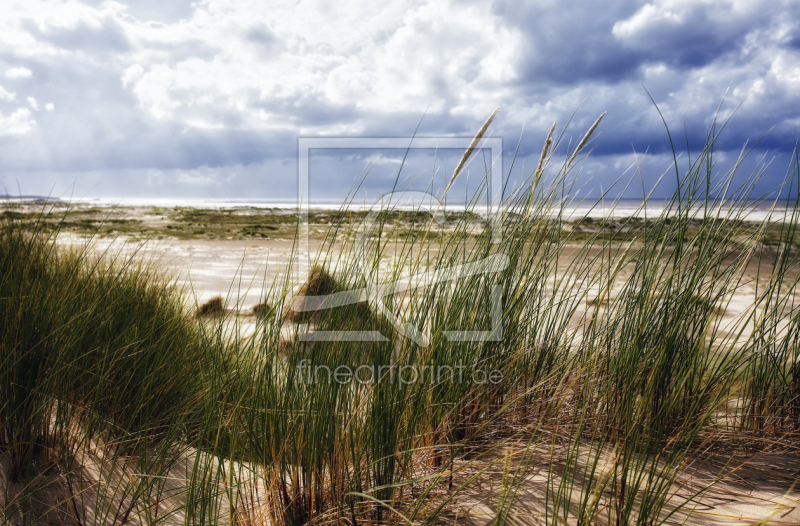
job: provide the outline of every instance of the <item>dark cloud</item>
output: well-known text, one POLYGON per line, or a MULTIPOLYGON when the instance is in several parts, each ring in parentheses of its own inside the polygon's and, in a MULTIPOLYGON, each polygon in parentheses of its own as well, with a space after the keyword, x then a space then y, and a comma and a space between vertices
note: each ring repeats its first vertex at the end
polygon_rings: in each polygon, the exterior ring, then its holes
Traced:
POLYGON ((619 20, 635 13, 638 2, 625 0, 604 3, 602 9, 588 9, 585 2, 578 0, 566 0, 554 5, 543 3, 524 3, 512 1, 501 1, 494 4, 493 9, 509 26, 518 28, 525 36, 525 46, 520 52, 520 67, 521 79, 524 84, 552 83, 573 85, 587 80, 619 81, 633 75, 645 57, 641 52, 628 49, 619 43, 612 33, 614 24, 619 20))
POLYGON ((768 11, 755 9, 735 13, 729 6, 721 7, 715 4, 698 2, 673 10, 646 5, 630 18, 615 23, 614 34, 626 48, 640 52, 640 60, 650 62, 663 62, 677 68, 697 68, 708 64, 726 54, 738 52, 742 47, 748 34, 752 31, 761 28, 769 22, 768 11))
POLYGON ((262 25, 256 25, 251 27, 245 32, 244 37, 246 41, 254 45, 258 50, 259 54, 268 57, 273 56, 285 48, 282 42, 269 27, 262 25))
MULTIPOLYGON (((204 11, 211 3, 192 4, 166 1, 132 4, 125 14, 101 10, 65 29, 26 15, 19 25, 44 49, 37 52, 6 45, 0 56, 0 85, 17 97, 0 105, 3 118, 24 108, 36 124, 28 134, 0 134, 0 170, 7 185, 10 175, 32 185, 52 185, 60 173, 106 196, 115 192, 235 196, 236 192, 281 192, 293 196, 298 136, 408 137, 418 128, 420 136, 472 136, 495 105, 502 106, 490 134, 503 138, 509 157, 523 134, 515 169, 535 165, 548 127, 557 118, 561 129, 572 119, 562 138, 559 155, 575 144, 600 113, 607 113, 591 144, 592 156, 586 165, 585 179, 607 188, 631 161, 633 151, 652 155, 648 181, 660 174, 672 158, 667 133, 648 91, 662 112, 678 150, 699 151, 722 99, 720 125, 744 99, 718 139, 717 150, 734 159, 744 144, 759 141, 754 157, 777 155, 776 172, 765 177, 767 187, 781 178, 800 123, 800 36, 800 15, 787 3, 750 2, 744 9, 703 2, 615 0, 596 7, 579 0, 529 3, 500 0, 470 29, 444 25, 440 12, 424 13, 427 7, 463 11, 464 5, 429 4, 413 15, 391 16, 355 30, 345 24, 320 43, 304 28, 261 16, 224 18, 226 10, 204 11), (493 13, 501 24, 480 44, 471 40, 493 13), (13 67, 29 68, 31 77, 3 76, 13 67), (224 26, 224 35, 211 30, 224 26)), ((319 188, 332 195, 349 187, 365 158, 350 157, 331 162, 319 188)), ((375 171, 374 189, 394 179, 389 164, 375 171)), ((409 165, 409 173, 421 174, 430 158, 422 156, 409 165)))

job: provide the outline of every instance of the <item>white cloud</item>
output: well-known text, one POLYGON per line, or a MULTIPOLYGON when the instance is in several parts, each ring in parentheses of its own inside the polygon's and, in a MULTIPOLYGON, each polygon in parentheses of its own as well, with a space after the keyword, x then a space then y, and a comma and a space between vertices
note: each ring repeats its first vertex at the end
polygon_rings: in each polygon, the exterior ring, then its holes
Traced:
POLYGON ((120 79, 136 96, 141 107, 158 120, 177 121, 187 126, 209 128, 215 124, 224 128, 283 129, 295 118, 292 108, 310 103, 337 110, 366 111, 390 114, 401 112, 428 112, 484 115, 496 101, 490 100, 499 85, 515 80, 514 62, 522 38, 493 14, 489 6, 458 6, 449 2, 397 2, 386 4, 350 2, 329 11, 322 2, 303 2, 303 10, 287 2, 274 4, 270 10, 254 10, 251 5, 226 0, 213 0, 200 6, 190 20, 170 25, 127 24, 129 38, 138 44, 133 63, 125 69, 120 79), (198 42, 213 50, 193 55, 178 43, 198 42), (437 51, 420 53, 421 49, 437 51))
POLYGON ((642 36, 649 30, 666 26, 679 26, 685 23, 692 11, 700 9, 702 4, 710 5, 710 2, 695 2, 667 0, 646 4, 631 17, 616 23, 613 28, 613 34, 619 38, 630 39, 642 36))
MULTIPOLYGON (((260 4, 235 0, 209 0, 196 4, 190 17, 172 23, 142 22, 127 14, 125 5, 107 1, 96 9, 75 0, 54 0, 50 3, 13 1, 10 17, 0 23, 0 40, 21 56, 55 57, 70 64, 101 67, 118 76, 119 84, 132 95, 145 116, 189 130, 269 130, 290 133, 360 133, 369 125, 399 114, 431 115, 482 120, 496 105, 502 108, 507 123, 521 126, 524 118, 551 122, 555 109, 573 108, 588 95, 604 89, 591 81, 572 89, 539 90, 535 97, 523 89, 523 67, 536 50, 527 48, 526 33, 540 30, 508 23, 514 12, 502 16, 496 5, 414 0, 379 3, 347 1, 332 10, 323 0, 279 1, 262 10, 260 4), (89 38, 112 38, 131 46, 103 52, 85 42, 89 38), (546 105, 550 108, 545 116, 538 110, 546 105)), ((648 53, 654 58, 641 70, 641 80, 670 85, 670 93, 679 93, 689 78, 673 66, 700 56, 703 63, 689 65, 700 69, 731 48, 727 43, 744 30, 748 49, 762 50, 765 43, 748 34, 748 23, 757 30, 766 10, 759 3, 734 0, 654 0, 613 23, 613 35, 626 46, 648 53), (682 45, 685 34, 709 34, 712 49, 700 54, 707 40, 682 45), (707 24, 703 31, 695 31, 697 24, 707 24)), ((772 80, 790 86, 791 71, 784 68, 772 80)), ((597 106, 618 104, 611 89, 608 101, 590 97, 597 106)), ((723 83, 739 85, 741 77, 725 75, 723 83)), ((779 38, 789 40, 790 24, 784 23, 779 38)), ((561 32, 549 38, 574 39, 575 35, 561 32)), ((548 64, 558 64, 560 56, 547 56, 548 64)), ((587 54, 614 50, 586 49, 587 54)), ((537 82, 537 73, 524 73, 537 82)), ((559 10, 542 5, 540 11, 559 10)), ((749 60, 763 60, 756 52, 749 60)))
POLYGON ((800 56, 796 53, 789 53, 783 52, 775 56, 770 66, 770 75, 774 77, 776 83, 781 86, 787 91, 795 93, 800 92, 800 56))
POLYGON ((395 158, 378 155, 373 155, 368 157, 363 161, 365 166, 369 167, 375 165, 375 166, 386 165, 398 165, 402 164, 402 159, 395 158))
POLYGON ((24 108, 19 108, 7 117, 0 113, 0 136, 17 135, 23 135, 29 133, 36 126, 36 122, 31 117, 30 109, 24 108))
POLYGON ((16 100, 16 94, 8 91, 6 90, 1 86, 0 87, 0 101, 8 102, 12 102, 16 100))
MULTIPOLYGON (((180 90, 183 83, 188 75, 179 74, 176 70, 166 65, 154 65, 146 75, 139 74, 139 80, 132 83, 134 92, 138 99, 140 106, 150 113, 155 119, 164 120, 173 118, 174 111, 184 104, 179 97, 171 97, 171 90, 180 90)), ((131 76, 123 76, 123 83, 131 76)))
POLYGON ((23 67, 13 67, 5 71, 5 76, 10 79, 23 79, 32 77, 32 72, 30 69, 23 67))
POLYGON ((46 103, 45 105, 45 109, 48 111, 52 111, 55 109, 55 105, 52 103, 46 103))
POLYGON ((121 77, 122 82, 123 86, 127 87, 138 82, 141 78, 144 72, 144 68, 139 64, 135 64, 125 69, 121 77))
POLYGON ((497 95, 497 88, 515 80, 513 62, 521 42, 521 36, 504 27, 502 20, 492 14, 488 6, 455 6, 448 2, 438 2, 420 6, 409 11, 387 39, 379 45, 364 46, 360 53, 347 57, 343 63, 330 71, 325 86, 325 97, 332 103, 350 105, 369 110, 390 113, 400 111, 422 112, 426 108, 435 113, 447 112, 452 106, 454 111, 482 116, 491 110, 492 101, 487 99, 497 95), (436 53, 420 53, 420 49, 436 50, 436 53), (462 99, 458 94, 469 94, 462 99))
POLYGON ((624 39, 645 39, 651 35, 689 24, 693 25, 699 22, 713 23, 705 28, 709 31, 718 30, 721 26, 732 26, 754 22, 753 17, 758 15, 764 7, 757 2, 746 2, 739 0, 656 0, 643 6, 632 16, 627 19, 617 22, 613 27, 614 36, 624 39))
POLYGON ((27 100, 28 104, 30 105, 33 110, 38 111, 39 107, 38 103, 34 97, 28 95, 27 100))

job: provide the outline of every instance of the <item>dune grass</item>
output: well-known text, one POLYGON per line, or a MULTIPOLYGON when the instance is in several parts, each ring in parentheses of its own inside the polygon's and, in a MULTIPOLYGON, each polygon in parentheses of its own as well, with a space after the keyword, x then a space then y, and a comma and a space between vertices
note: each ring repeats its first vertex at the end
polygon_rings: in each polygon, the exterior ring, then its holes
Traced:
MULTIPOLYGON (((17 523, 30 522, 35 514, 45 512, 49 520, 64 512, 81 522, 83 483, 75 459, 101 449, 108 462, 133 472, 158 474, 169 463, 170 451, 176 443, 198 435, 209 376, 216 372, 207 365, 222 361, 221 348, 214 346, 187 317, 178 291, 157 269, 138 257, 97 257, 89 245, 78 251, 57 250, 51 229, 20 229, 11 221, 0 226, 0 318, 3 330, 0 339, 0 394, 0 442, 3 451, 4 519, 17 523), (32 484, 43 484, 54 477, 66 486, 66 496, 49 505, 27 489, 32 484)), ((151 493, 155 479, 144 477, 124 488, 106 488, 107 492, 116 493, 119 503, 151 493)), ((97 523, 105 523, 110 509, 93 511, 97 523)))
POLYGON ((792 200, 779 205, 786 221, 747 223, 758 172, 741 184, 738 172, 714 173, 715 130, 684 171, 676 164, 677 190, 661 217, 627 218, 613 228, 565 229, 568 201, 589 133, 572 152, 550 137, 539 167, 516 188, 506 188, 499 220, 474 233, 474 208, 486 190, 487 178, 453 228, 417 216, 423 235, 395 236, 392 211, 375 215, 370 223, 332 222, 308 283, 292 300, 291 266, 274 281, 264 304, 276 306, 259 313, 253 337, 232 337, 225 326, 238 323, 227 310, 201 323, 165 274, 137 257, 57 249, 57 227, 20 228, 19 218, 6 215, 0 236, 0 402, 0 438, 4 519, 10 522, 234 524, 368 524, 436 522, 455 514, 477 480, 500 478, 492 506, 494 524, 515 524, 520 495, 536 471, 543 498, 531 504, 544 524, 660 524, 685 515, 712 486, 688 493, 674 489, 692 462, 713 450, 718 461, 712 482, 723 478, 727 464, 749 450, 796 447, 800 421, 800 316, 796 306, 799 169, 796 155, 784 185, 792 200), (289 312, 309 296, 349 293, 363 291, 348 303, 307 316, 289 312), (308 340, 309 331, 374 331, 383 336, 369 341, 308 340), (733 320, 722 313, 744 293, 753 295, 749 306, 733 320), (427 272, 431 283, 407 283, 409 274, 427 272), (478 273, 467 270, 480 261, 503 262, 478 273), (568 161, 560 167, 548 166, 557 151, 568 161), (296 321, 293 340, 284 337, 288 321, 296 321), (753 260, 760 260, 757 277, 746 272, 753 260), (494 225, 502 229, 501 242, 494 242, 494 225), (397 282, 387 293, 380 284, 397 282))

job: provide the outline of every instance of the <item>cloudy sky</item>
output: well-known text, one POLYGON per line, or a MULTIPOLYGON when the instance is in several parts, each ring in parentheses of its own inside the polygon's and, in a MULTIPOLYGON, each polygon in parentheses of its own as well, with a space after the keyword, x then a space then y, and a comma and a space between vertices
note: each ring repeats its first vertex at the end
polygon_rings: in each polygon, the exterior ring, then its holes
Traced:
MULTIPOLYGON (((685 150, 684 120, 690 149, 696 147, 721 101, 723 119, 739 104, 718 145, 722 164, 736 158, 743 144, 761 139, 751 158, 771 161, 761 189, 775 185, 787 170, 794 134, 800 133, 800 6, 796 0, 558 0, 474 2, 431 1, 357 2, 344 1, 142 0, 127 2, 88 0, 4 0, 0 6, 0 180, 8 193, 117 197, 174 197, 291 198, 296 194, 297 137, 407 137, 415 132, 425 137, 472 136, 495 107, 501 108, 490 133, 503 139, 507 158, 520 143, 514 178, 534 167, 547 130, 555 119, 561 128, 575 112, 564 141, 576 141, 601 112, 607 112, 580 177, 587 189, 607 188, 634 161, 634 152, 648 152, 643 172, 647 185, 670 164, 665 129, 643 86, 650 92, 685 150)), ((370 152, 329 152, 312 165, 312 197, 343 195, 371 158, 370 152)), ((386 151, 367 184, 379 189, 396 176, 396 155, 386 151)), ((406 176, 428 178, 435 171, 431 158, 420 160, 406 176)), ((455 154, 438 156, 439 178, 455 154)))

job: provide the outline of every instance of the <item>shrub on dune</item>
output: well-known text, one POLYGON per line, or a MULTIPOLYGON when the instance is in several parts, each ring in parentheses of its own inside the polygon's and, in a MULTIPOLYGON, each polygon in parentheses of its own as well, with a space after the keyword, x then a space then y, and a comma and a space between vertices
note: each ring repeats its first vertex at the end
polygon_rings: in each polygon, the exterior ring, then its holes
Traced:
POLYGON ((220 314, 224 312, 224 305, 222 297, 214 297, 202 305, 197 309, 197 316, 207 316, 216 315, 220 314))
POLYGON ((344 292, 350 289, 334 277, 322 267, 316 265, 312 269, 306 282, 300 287, 291 304, 285 307, 282 316, 282 321, 303 322, 311 322, 328 325, 339 325, 335 330, 354 330, 358 327, 365 328, 369 326, 375 326, 379 321, 366 302, 362 302, 341 306, 334 307, 323 302, 319 305, 310 297, 330 295, 339 292, 344 292), (319 308, 313 310, 314 305, 319 308))

